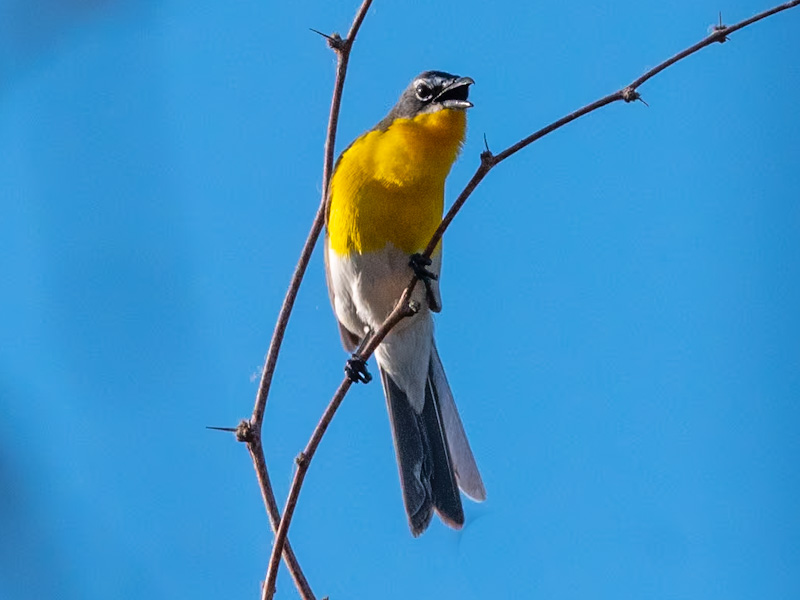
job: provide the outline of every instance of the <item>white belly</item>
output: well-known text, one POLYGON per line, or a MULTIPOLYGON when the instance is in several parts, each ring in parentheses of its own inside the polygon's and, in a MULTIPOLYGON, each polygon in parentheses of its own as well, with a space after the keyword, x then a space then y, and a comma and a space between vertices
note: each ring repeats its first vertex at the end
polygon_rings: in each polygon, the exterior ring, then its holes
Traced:
MULTIPOLYGON (((382 251, 361 255, 340 256, 327 248, 334 307, 337 318, 347 329, 360 337, 364 336, 366 330, 377 330, 392 310, 413 276, 408 255, 389 244, 382 251)), ((421 307, 417 314, 398 323, 384 340, 375 353, 379 365, 392 376, 395 381, 407 394, 417 410, 421 410, 424 397, 423 387, 427 377, 433 336, 433 320, 427 301, 425 287, 422 283, 418 283, 411 298, 421 307)))
MULTIPOLYGON (((339 320, 347 329, 361 337, 365 326, 373 330, 378 328, 392 310, 413 276, 413 272, 409 266, 409 256, 388 243, 385 248, 380 251, 362 255, 356 254, 341 256, 327 248, 329 269, 334 301, 334 310, 339 320)), ((420 304, 420 312, 428 312, 424 285, 417 283, 412 298, 420 304)), ((398 328, 408 324, 406 319, 398 328)))

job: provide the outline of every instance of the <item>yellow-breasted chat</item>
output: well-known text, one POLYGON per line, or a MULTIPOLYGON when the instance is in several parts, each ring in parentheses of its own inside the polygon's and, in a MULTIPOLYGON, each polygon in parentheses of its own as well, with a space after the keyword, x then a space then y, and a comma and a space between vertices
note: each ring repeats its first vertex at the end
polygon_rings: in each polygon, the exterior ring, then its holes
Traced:
MULTIPOLYGON (((429 70, 416 77, 384 119, 353 142, 339 157, 330 182, 326 218, 325 275, 344 346, 350 353, 386 319, 415 271, 426 283, 416 287, 413 298, 421 308, 415 315, 400 322, 377 347, 375 354, 387 402, 405 507, 413 536, 426 530, 435 510, 450 527, 460 528, 465 520, 459 490, 479 502, 487 496, 434 342, 432 313, 442 309, 438 281, 442 255, 440 243, 427 263, 420 255, 442 219, 445 180, 460 151, 466 134, 466 110, 473 105, 467 100, 472 79, 429 70)), ((365 365, 348 361, 348 372, 354 379, 369 380, 365 365)))

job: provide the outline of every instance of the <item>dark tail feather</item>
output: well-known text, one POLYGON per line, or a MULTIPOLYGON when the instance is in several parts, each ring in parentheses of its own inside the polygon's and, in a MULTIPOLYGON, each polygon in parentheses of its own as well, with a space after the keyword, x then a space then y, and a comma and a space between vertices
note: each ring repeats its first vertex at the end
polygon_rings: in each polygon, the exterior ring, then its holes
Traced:
POLYGON ((381 371, 383 384, 388 406, 405 505, 412 534, 417 537, 426 529, 435 510, 446 524, 459 529, 464 523, 463 509, 453 470, 446 437, 443 426, 438 394, 429 375, 425 390, 425 400, 422 413, 417 415, 406 395, 386 373, 381 371))
POLYGON ((440 402, 438 392, 429 373, 426 389, 426 398, 422 416, 426 426, 433 458, 432 490, 434 507, 444 522, 451 527, 459 529, 464 525, 464 516, 461 499, 454 472, 448 444, 442 418, 440 402))

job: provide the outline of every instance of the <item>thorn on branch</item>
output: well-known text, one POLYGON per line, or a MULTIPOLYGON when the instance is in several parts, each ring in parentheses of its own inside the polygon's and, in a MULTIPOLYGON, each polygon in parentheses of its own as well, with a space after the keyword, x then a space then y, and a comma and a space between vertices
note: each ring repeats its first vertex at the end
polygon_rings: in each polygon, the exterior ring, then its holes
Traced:
POLYGON ((236 428, 226 427, 207 426, 206 429, 218 431, 231 432, 236 434, 237 441, 242 442, 251 442, 254 438, 254 434, 250 422, 247 420, 242 420, 236 428))
POLYGON ((493 167, 497 162, 496 156, 490 151, 487 146, 487 149, 480 154, 481 166, 487 169, 493 167))
MULTIPOLYGON (((332 36, 330 36, 318 30, 313 28, 309 28, 309 30, 325 38, 329 41, 330 44, 333 39, 332 36)), ((333 34, 336 35, 338 34, 333 34)))
POLYGON ((337 52, 343 51, 350 43, 348 39, 341 37, 338 33, 334 33, 328 41, 330 48, 337 52))
POLYGON ((318 30, 312 28, 308 28, 313 32, 325 38, 330 48, 337 52, 341 51, 347 43, 347 40, 342 38, 339 34, 335 32, 330 35, 324 33, 318 30))
POLYGON ((629 86, 622 90, 621 95, 623 100, 627 103, 633 102, 641 99, 640 95, 633 87, 629 86))
POLYGON ((249 420, 242 420, 236 429, 235 433, 238 442, 249 443, 255 439, 255 433, 251 424, 249 420))
POLYGON ((718 43, 725 43, 728 39, 724 32, 729 28, 723 24, 722 16, 720 10, 719 15, 719 23, 712 26, 712 35, 718 35, 718 43))
POLYGON ((488 141, 486 133, 484 133, 483 137, 484 139, 485 151, 490 153, 490 150, 488 145, 488 141))

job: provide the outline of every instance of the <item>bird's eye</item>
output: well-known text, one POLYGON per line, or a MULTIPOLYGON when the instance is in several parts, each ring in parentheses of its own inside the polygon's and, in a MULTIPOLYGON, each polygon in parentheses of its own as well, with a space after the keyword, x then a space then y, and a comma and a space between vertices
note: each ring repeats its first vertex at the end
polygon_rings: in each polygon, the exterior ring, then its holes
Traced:
POLYGON ((421 82, 416 85, 415 93, 416 91, 416 97, 421 101, 426 102, 432 99, 433 95, 433 90, 427 83, 421 82))

